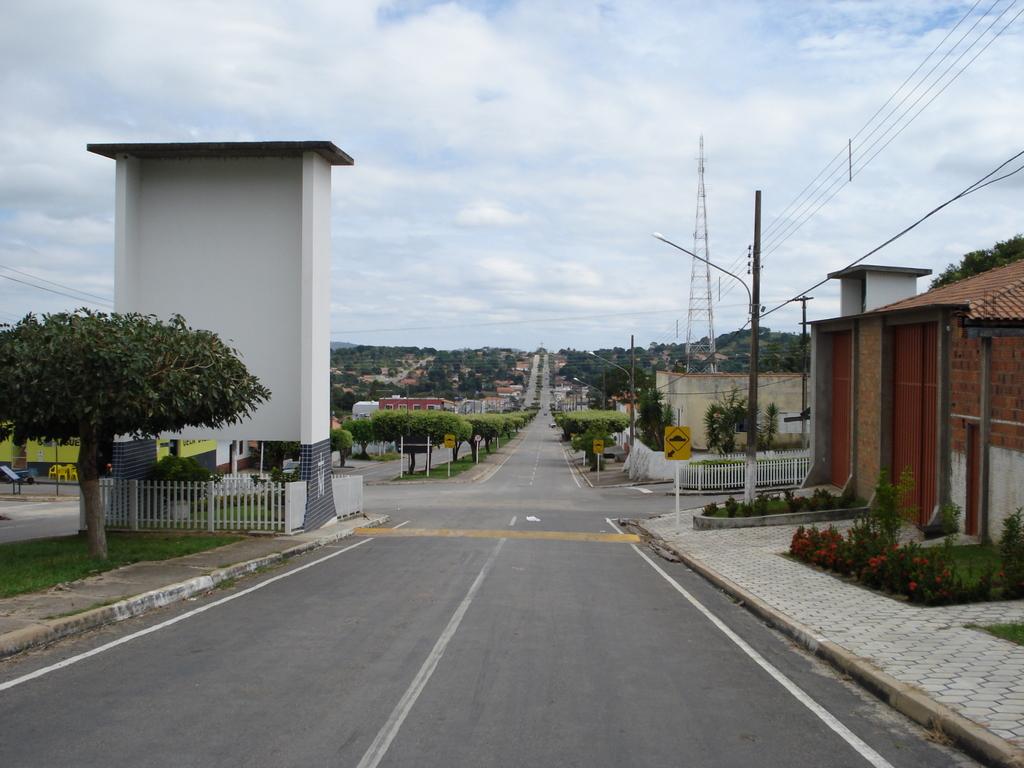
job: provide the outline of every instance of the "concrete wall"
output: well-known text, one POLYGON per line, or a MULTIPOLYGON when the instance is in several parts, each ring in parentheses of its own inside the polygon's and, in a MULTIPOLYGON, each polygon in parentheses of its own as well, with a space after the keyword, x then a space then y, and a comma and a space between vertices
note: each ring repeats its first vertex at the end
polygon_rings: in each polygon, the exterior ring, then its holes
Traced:
MULTIPOLYGON (((676 423, 690 427, 693 446, 699 450, 708 450, 707 438, 704 426, 704 415, 710 405, 726 396, 733 389, 737 389, 744 398, 748 390, 748 374, 683 374, 659 371, 656 382, 665 403, 671 407, 676 423)), ((761 411, 770 403, 775 403, 781 412, 799 412, 801 407, 801 374, 760 374, 758 402, 761 411)), ((778 434, 774 448, 800 447, 800 434, 778 434)), ((737 433, 737 446, 745 446, 745 433, 737 433)))
POLYGON ((875 309, 915 295, 916 291, 917 278, 911 275, 887 272, 874 272, 868 271, 865 276, 864 313, 875 309))
POLYGON ((298 158, 117 159, 115 248, 116 254, 116 310, 150 313, 165 318, 178 312, 194 327, 212 330, 237 349, 246 365, 272 392, 272 399, 245 422, 219 431, 187 429, 179 438, 295 440, 310 444, 326 437, 329 423, 330 165, 314 153, 298 158))

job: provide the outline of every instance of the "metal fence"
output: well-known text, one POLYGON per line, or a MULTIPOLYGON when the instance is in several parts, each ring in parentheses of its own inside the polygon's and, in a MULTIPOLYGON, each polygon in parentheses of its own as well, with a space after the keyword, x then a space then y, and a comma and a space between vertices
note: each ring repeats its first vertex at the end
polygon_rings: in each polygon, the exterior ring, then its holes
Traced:
POLYGON ((131 480, 104 478, 100 480, 100 491, 107 527, 135 530, 158 529, 206 530, 210 531, 227 530, 286 532, 287 484, 255 481, 250 478, 201 482, 131 480))

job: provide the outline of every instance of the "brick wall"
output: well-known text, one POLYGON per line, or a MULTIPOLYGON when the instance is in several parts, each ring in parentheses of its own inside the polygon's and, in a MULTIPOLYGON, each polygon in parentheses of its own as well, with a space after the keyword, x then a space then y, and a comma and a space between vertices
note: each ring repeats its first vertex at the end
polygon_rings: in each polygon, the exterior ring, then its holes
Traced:
MULTIPOLYGON (((1024 453, 1024 338, 1007 337, 992 339, 990 392, 992 408, 992 446, 1024 453)), ((960 416, 951 418, 951 449, 962 454, 966 449, 966 423, 980 418, 980 390, 981 340, 967 338, 965 330, 957 327, 952 334, 950 367, 951 413, 960 416), (961 416, 974 417, 968 420, 961 416)))
POLYGON ((854 473, 854 484, 857 495, 866 499, 871 498, 881 467, 881 436, 882 370, 882 319, 861 319, 857 336, 856 362, 857 368, 854 398, 855 440, 854 473))

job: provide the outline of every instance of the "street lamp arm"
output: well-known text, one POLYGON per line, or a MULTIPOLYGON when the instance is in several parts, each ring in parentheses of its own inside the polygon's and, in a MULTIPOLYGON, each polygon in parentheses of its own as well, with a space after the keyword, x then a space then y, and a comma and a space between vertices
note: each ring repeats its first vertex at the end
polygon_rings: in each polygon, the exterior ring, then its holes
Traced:
POLYGON ((589 350, 587 353, 622 371, 629 377, 632 383, 632 375, 628 370, 621 366, 589 350))
POLYGON ((748 295, 748 302, 752 305, 753 301, 750 289, 742 278, 731 272, 706 259, 701 257, 689 250, 682 247, 666 238, 661 234, 656 232, 651 235, 661 241, 707 264, 713 268, 737 280, 744 288, 748 295))

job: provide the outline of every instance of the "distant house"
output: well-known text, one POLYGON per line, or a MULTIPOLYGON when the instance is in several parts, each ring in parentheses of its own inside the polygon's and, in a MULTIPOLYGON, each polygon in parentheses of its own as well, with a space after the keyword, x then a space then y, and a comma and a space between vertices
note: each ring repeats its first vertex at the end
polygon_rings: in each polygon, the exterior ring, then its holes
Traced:
POLYGON ((938 527, 940 509, 949 502, 961 507, 966 533, 998 538, 1003 517, 1024 504, 1024 322, 1024 260, 916 296, 908 280, 928 271, 904 270, 903 298, 890 296, 900 275, 889 268, 865 267, 831 275, 842 280, 842 317, 812 323, 813 386, 812 391, 813 461, 809 482, 829 482, 840 487, 852 486, 862 497, 869 498, 883 468, 895 478, 908 469, 915 482, 906 502, 917 509, 917 524, 923 528, 938 527), (871 283, 886 285, 889 300, 881 305, 871 283))
POLYGON ((352 415, 354 419, 364 419, 372 417, 373 413, 379 409, 379 403, 375 401, 358 401, 353 404, 352 415))
POLYGON ((503 412, 509 409, 509 402, 507 398, 499 396, 487 396, 482 399, 483 412, 503 412))
POLYGON ((407 410, 411 411, 426 410, 433 410, 456 411, 455 402, 440 398, 416 398, 393 397, 379 399, 379 410, 407 410))

